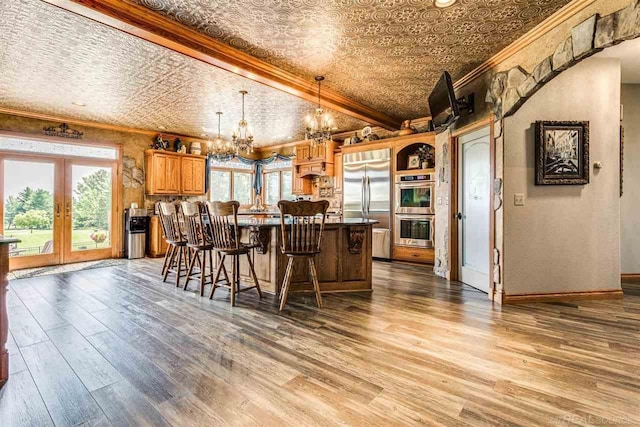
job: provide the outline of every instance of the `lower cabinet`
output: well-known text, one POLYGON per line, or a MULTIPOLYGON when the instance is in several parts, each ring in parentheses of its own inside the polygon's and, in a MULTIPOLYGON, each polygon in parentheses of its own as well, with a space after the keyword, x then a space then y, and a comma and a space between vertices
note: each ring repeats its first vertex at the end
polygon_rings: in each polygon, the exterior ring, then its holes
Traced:
POLYGON ((154 216, 150 218, 149 227, 149 232, 147 254, 151 257, 163 257, 166 253, 168 246, 164 238, 160 221, 159 217, 154 216))

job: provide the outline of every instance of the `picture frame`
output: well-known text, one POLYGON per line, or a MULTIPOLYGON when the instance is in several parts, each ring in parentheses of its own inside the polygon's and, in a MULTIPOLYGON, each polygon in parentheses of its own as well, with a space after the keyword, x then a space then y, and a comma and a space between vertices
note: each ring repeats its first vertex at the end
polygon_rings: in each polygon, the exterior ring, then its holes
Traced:
POLYGON ((421 167, 420 156, 416 154, 414 155, 410 155, 408 156, 407 165, 407 169, 418 169, 421 167))
POLYGON ((589 183, 590 170, 589 159, 589 121, 536 121, 535 126, 535 185, 585 185, 589 183))
POLYGON ((351 139, 352 138, 348 137, 344 139, 343 144, 344 146, 348 146, 351 145, 351 139))

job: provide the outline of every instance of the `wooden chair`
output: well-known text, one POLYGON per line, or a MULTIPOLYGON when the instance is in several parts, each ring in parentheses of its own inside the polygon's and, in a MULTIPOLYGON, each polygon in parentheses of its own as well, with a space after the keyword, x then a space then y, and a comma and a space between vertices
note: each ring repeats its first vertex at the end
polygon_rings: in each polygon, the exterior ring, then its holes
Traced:
POLYGON ((225 287, 230 289, 230 294, 231 306, 235 305, 236 294, 242 292, 255 288, 262 299, 262 294, 250 254, 251 248, 247 245, 240 243, 240 231, 238 225, 237 214, 240 204, 236 201, 228 202, 206 202, 214 249, 218 253, 219 261, 209 299, 213 298, 215 290, 219 287, 225 287), (250 272, 255 286, 240 288, 240 256, 247 255, 250 272), (227 278, 226 284, 218 284, 218 279, 222 271, 225 271, 224 262, 227 256, 232 256, 232 270, 231 281, 227 278))
POLYGON ((196 278, 200 280, 200 296, 204 296, 204 288, 206 284, 213 283, 213 245, 212 238, 208 231, 209 225, 203 220, 206 213, 206 208, 202 202, 182 202, 181 205, 184 222, 184 228, 187 242, 186 246, 193 252, 190 261, 185 281, 184 290, 186 290, 190 280, 196 278), (208 257, 210 282, 206 281, 207 271, 207 259, 208 257), (199 267, 199 271, 193 271, 197 263, 199 267))
POLYGON ((168 245, 167 251, 165 255, 162 270, 163 282, 166 282, 169 273, 176 273, 176 287, 180 287, 180 278, 186 276, 186 269, 189 263, 190 253, 186 247, 187 241, 181 229, 179 216, 180 214, 180 207, 177 203, 157 202, 157 209, 164 237, 168 245))
POLYGON ((322 308, 322 301, 314 258, 321 253, 321 245, 327 210, 330 202, 324 200, 315 202, 306 201, 292 202, 279 200, 278 205, 281 215, 281 247, 282 253, 288 256, 288 262, 280 295, 280 311, 282 311, 286 303, 291 282, 294 259, 299 258, 306 258, 307 260, 318 307, 322 308))

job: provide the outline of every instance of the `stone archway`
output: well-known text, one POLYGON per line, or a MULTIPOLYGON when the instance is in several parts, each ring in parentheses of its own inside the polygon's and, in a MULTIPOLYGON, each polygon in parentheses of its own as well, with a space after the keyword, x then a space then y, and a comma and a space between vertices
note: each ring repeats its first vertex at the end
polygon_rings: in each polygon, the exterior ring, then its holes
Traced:
POLYGON ((592 55, 606 48, 634 38, 640 37, 640 0, 632 0, 630 5, 616 12, 602 17, 598 14, 594 15, 572 28, 570 35, 558 45, 553 55, 546 58, 537 65, 530 74, 518 66, 507 71, 496 73, 491 79, 485 101, 492 104, 495 117, 499 119, 512 115, 536 92, 543 86, 563 71, 592 55))

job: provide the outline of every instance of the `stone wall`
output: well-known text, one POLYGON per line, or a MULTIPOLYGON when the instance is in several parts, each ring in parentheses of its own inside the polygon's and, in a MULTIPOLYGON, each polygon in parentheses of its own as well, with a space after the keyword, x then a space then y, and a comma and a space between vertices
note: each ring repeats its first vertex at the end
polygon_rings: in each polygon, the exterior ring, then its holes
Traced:
POLYGON ((446 131, 436 135, 435 143, 436 145, 436 186, 435 195, 436 199, 435 212, 436 221, 435 226, 435 249, 434 272, 439 276, 449 279, 450 277, 449 242, 449 231, 451 224, 452 213, 450 209, 451 181, 450 155, 451 151, 450 142, 450 132, 446 131))
POLYGON ((545 84, 562 72, 586 58, 606 48, 630 39, 640 37, 640 0, 632 0, 629 5, 617 11, 604 16, 594 14, 573 27, 563 40, 558 43, 553 53, 535 65, 531 73, 527 73, 521 66, 515 66, 509 70, 496 73, 491 79, 485 99, 492 107, 493 113, 497 118, 509 116, 516 112, 528 98, 534 94, 545 84))

